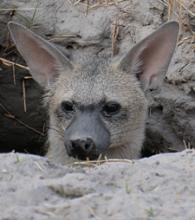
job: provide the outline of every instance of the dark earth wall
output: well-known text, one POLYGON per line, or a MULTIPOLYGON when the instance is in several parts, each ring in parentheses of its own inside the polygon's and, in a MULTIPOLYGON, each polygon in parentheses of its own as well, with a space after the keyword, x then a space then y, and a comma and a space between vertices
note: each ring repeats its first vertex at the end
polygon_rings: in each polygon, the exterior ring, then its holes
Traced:
POLYGON ((41 153, 40 149, 43 145, 46 138, 45 132, 46 128, 46 112, 41 103, 42 92, 38 84, 31 79, 25 80, 26 100, 26 104, 27 112, 24 111, 24 107, 23 88, 22 86, 25 76, 29 75, 27 71, 16 68, 16 84, 14 84, 13 79, 12 67, 7 67, 1 64, 0 67, 0 118, 0 151, 3 152, 12 151, 10 150, 22 151, 36 153, 41 153))

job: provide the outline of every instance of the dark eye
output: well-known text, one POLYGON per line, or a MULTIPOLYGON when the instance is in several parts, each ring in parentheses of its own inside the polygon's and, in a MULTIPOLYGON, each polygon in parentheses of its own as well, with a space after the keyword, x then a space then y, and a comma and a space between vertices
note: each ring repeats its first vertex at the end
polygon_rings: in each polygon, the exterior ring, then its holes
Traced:
POLYGON ((110 103, 106 103, 103 108, 102 110, 105 116, 109 116, 108 117, 116 114, 119 113, 119 112, 121 108, 120 104, 113 102, 108 102, 110 103))
POLYGON ((73 103, 68 101, 65 101, 61 103, 62 110, 67 113, 70 113, 74 111, 74 107, 73 103))

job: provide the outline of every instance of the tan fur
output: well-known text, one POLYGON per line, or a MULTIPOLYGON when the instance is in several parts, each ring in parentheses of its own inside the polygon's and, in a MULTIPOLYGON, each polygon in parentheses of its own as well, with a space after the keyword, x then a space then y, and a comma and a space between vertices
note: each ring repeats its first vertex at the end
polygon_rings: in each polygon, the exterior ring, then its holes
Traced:
POLYGON ((64 133, 72 121, 63 117, 58 117, 57 113, 63 101, 75 100, 74 102, 88 105, 98 103, 104 98, 107 102, 112 101, 119 103, 122 107, 121 114, 125 114, 125 117, 111 122, 102 117, 105 125, 110 134, 110 144, 101 157, 114 158, 121 158, 132 159, 139 158, 144 138, 145 122, 147 111, 147 101, 144 94, 146 89, 163 76, 167 69, 176 44, 178 29, 178 25, 175 21, 166 24, 136 45, 124 56, 112 59, 110 54, 102 53, 97 55, 85 54, 77 57, 77 63, 70 61, 53 45, 44 40, 22 26, 15 23, 10 23, 9 28, 13 39, 18 49, 28 64, 33 77, 46 89, 45 101, 45 105, 49 112, 50 124, 48 133, 49 143, 49 148, 47 157, 56 162, 61 163, 69 163, 75 160, 67 154, 64 144, 64 133), (43 64, 41 60, 44 60, 43 64))
MULTIPOLYGON (((97 73, 91 78, 90 69, 88 73, 86 65, 84 70, 80 69, 71 74, 68 78, 67 74, 61 73, 57 82, 53 85, 54 87, 48 95, 49 100, 47 100, 49 107, 50 122, 49 139, 50 147, 47 156, 52 160, 64 163, 70 162, 74 160, 67 155, 64 145, 63 134, 69 122, 63 121, 59 122, 56 118, 55 111, 63 100, 68 100, 73 99, 77 102, 88 104, 100 101, 102 96, 106 96, 108 100, 113 100, 118 101, 129 110, 129 117, 127 121, 119 122, 114 125, 105 121, 106 124, 111 134, 111 144, 108 149, 102 157, 106 156, 108 158, 125 158, 129 159, 138 158, 140 155, 141 146, 144 138, 145 121, 147 109, 147 102, 138 82, 133 75, 130 76, 123 72, 113 71, 112 65, 109 69, 108 64, 98 63, 99 70, 96 69, 97 73)), ((97 61, 98 57, 93 57, 92 61, 93 65, 97 61)))

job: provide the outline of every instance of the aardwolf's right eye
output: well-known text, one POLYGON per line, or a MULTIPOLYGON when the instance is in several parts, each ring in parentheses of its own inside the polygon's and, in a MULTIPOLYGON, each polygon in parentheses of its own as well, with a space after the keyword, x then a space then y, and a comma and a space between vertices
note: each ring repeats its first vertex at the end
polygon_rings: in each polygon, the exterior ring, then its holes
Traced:
POLYGON ((68 101, 65 101, 61 103, 61 107, 64 112, 67 113, 72 113, 74 110, 74 104, 73 103, 68 101))

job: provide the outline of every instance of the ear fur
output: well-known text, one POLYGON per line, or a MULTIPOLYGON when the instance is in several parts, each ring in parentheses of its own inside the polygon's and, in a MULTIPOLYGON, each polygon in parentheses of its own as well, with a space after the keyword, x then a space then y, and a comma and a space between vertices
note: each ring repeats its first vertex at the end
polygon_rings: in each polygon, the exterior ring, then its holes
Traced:
POLYGON ((121 60, 119 66, 122 69, 126 72, 134 73, 140 81, 143 91, 152 86, 161 79, 163 78, 167 70, 176 46, 177 39, 179 28, 178 23, 174 21, 166 23, 157 30, 134 46, 121 60))
POLYGON ((41 85, 45 87, 50 86, 55 79, 58 74, 58 69, 64 68, 72 69, 72 64, 65 55, 52 44, 42 38, 28 29, 22 25, 15 22, 8 22, 8 28, 10 32, 12 38, 18 50, 23 57, 27 64, 34 79, 41 85))

